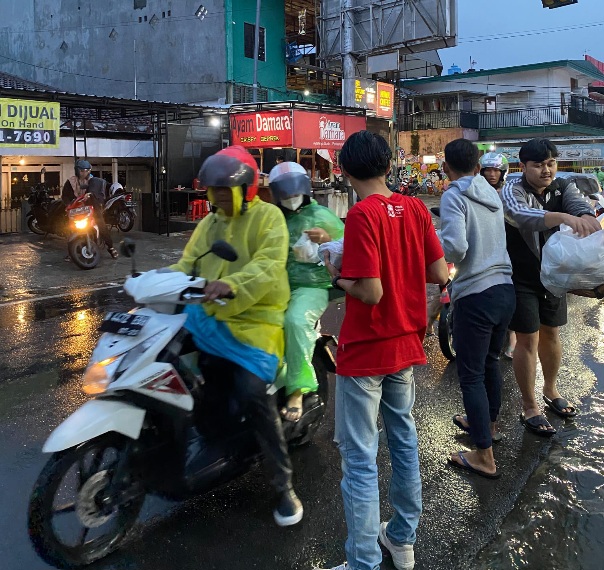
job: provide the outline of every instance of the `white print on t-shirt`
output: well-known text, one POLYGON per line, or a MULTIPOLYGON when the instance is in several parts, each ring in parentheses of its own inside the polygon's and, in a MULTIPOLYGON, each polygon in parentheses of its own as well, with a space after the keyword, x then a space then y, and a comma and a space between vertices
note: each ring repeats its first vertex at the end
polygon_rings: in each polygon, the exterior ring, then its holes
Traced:
POLYGON ((401 205, 397 205, 387 204, 386 209, 387 207, 387 210, 388 216, 393 218, 398 217, 402 217, 404 209, 405 208, 401 205))

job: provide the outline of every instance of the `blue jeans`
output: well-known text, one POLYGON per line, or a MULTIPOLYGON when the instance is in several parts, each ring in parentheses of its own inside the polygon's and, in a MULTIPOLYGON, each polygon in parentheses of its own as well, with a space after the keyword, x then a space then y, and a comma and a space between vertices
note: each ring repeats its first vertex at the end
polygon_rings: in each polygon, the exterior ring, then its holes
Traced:
POLYGON ((456 353, 456 365, 466 413, 470 427, 470 435, 475 445, 482 450, 492 446, 490 423, 496 421, 500 410, 501 400, 502 375, 499 366, 499 355, 504 343, 508 326, 515 309, 516 299, 513 284, 493 286, 479 293, 466 296, 455 301, 453 316, 453 341, 456 353))
POLYGON ((422 508, 421 497, 421 484, 415 423, 411 412, 415 397, 413 369, 409 368, 385 376, 353 377, 337 376, 336 397, 335 440, 341 453, 343 477, 341 486, 348 532, 348 537, 345 545, 347 560, 351 570, 378 570, 382 557, 380 548, 377 541, 380 523, 380 516, 377 463, 378 437, 377 418, 381 412, 391 458, 392 474, 389 490, 389 500, 395 512, 387 527, 387 537, 397 546, 415 543, 417 527, 422 508))

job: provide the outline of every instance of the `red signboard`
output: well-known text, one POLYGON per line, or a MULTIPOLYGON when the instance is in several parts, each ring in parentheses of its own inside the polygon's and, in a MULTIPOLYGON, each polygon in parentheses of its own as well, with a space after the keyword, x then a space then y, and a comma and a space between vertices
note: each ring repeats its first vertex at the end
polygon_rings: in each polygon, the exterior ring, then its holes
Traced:
POLYGON ((230 115, 231 140, 233 145, 241 145, 245 147, 252 148, 292 147, 292 122, 289 109, 281 111, 267 112, 235 113, 230 115))
POLYGON ((294 110, 293 113, 294 131, 293 146, 297 148, 315 149, 341 149, 347 137, 354 133, 366 129, 366 118, 361 116, 352 116, 294 110))
POLYGON ((392 119, 393 115, 394 101, 394 85, 386 83, 377 82, 377 97, 375 110, 377 117, 392 119))

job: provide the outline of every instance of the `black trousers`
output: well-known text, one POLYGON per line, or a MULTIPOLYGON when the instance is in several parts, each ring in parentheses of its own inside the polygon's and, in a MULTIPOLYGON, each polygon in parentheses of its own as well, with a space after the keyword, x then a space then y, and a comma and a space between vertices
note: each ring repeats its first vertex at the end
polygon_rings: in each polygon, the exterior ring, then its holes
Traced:
POLYGON ((93 196, 88 202, 94 207, 94 217, 96 222, 99 229, 99 234, 105 243, 107 249, 113 248, 113 242, 110 231, 107 226, 104 220, 102 204, 100 202, 97 198, 93 196))
POLYGON ((229 389, 234 396, 239 406, 238 412, 247 416, 264 455, 266 464, 271 476, 271 483, 277 493, 281 493, 291 487, 292 468, 277 406, 275 395, 267 395, 267 383, 246 369, 228 360, 201 352, 199 363, 202 372, 209 382, 215 383, 217 389, 229 389))

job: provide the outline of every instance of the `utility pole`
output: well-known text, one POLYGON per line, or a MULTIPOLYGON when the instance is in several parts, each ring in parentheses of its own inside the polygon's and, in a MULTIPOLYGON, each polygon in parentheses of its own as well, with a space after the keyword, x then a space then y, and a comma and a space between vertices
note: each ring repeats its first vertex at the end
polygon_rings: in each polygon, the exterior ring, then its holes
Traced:
POLYGON ((342 0, 342 7, 343 18, 342 27, 342 69, 343 73, 342 82, 342 105, 348 107, 355 107, 355 71, 354 58, 352 54, 353 48, 353 37, 352 8, 353 0, 342 0))
POLYGON ((134 38, 134 59, 134 100, 137 100, 137 75, 136 54, 136 41, 134 38))
POLYGON ((256 5, 256 20, 255 27, 254 50, 254 59, 253 82, 253 103, 257 103, 257 97, 258 85, 257 81, 258 69, 259 41, 260 33, 259 34, 260 24, 261 0, 257 0, 256 5))

